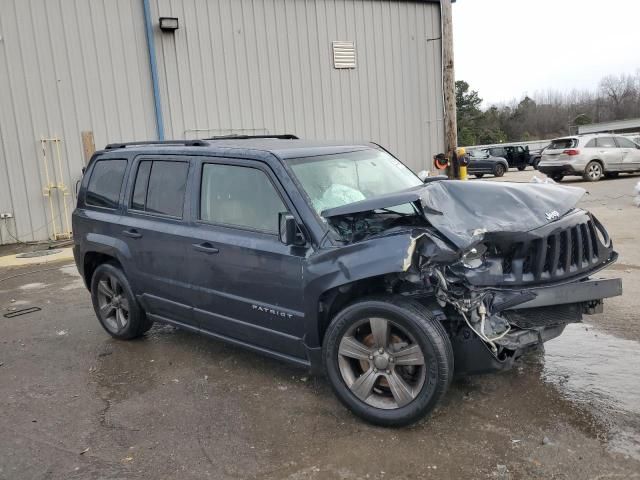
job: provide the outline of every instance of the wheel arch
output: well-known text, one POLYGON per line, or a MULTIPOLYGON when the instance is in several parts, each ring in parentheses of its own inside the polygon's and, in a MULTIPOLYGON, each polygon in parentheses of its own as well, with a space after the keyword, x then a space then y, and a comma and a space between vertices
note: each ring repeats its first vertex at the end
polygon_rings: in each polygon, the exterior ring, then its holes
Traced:
POLYGON ((127 274, 127 265, 132 259, 131 252, 126 242, 113 237, 101 234, 90 233, 86 236, 85 243, 82 250, 82 273, 85 284, 89 290, 91 287, 91 280, 96 268, 101 264, 110 262, 116 265, 127 274))
POLYGON ((316 325, 317 333, 318 345, 322 345, 327 328, 336 314, 359 298, 376 294, 381 294, 385 292, 386 274, 364 278, 327 289, 317 298, 318 312, 316 325))
POLYGON ((593 159, 589 160, 585 166, 585 170, 586 172, 586 167, 590 164, 588 163, 594 162, 599 163, 602 168, 603 172, 606 171, 605 165, 603 161, 599 158, 591 158, 593 159))
POLYGON ((95 270, 101 265, 105 263, 110 263, 116 266, 122 270, 123 269, 122 264, 115 256, 95 251, 90 251, 85 253, 83 260, 83 278, 87 289, 91 290, 91 283, 95 270))

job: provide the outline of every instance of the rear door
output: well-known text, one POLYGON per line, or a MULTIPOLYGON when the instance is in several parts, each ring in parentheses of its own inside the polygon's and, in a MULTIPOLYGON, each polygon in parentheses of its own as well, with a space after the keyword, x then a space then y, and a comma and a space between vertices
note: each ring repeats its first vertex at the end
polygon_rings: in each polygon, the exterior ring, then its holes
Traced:
POLYGON ((516 146, 515 149, 516 161, 518 166, 522 166, 522 165, 526 166, 528 163, 528 157, 527 152, 524 147, 520 146, 516 146))
POLYGON ((168 156, 138 156, 134 163, 128 189, 126 212, 121 221, 120 237, 127 245, 131 253, 133 267, 131 271, 139 298, 149 314, 186 324, 193 323, 187 258, 189 239, 186 235, 186 188, 190 165, 189 157, 168 156))
POLYGON ((619 149, 613 137, 604 136, 596 138, 596 152, 597 158, 603 162, 606 171, 619 171, 623 169, 622 162, 622 149, 619 149))
POLYGON ((640 147, 627 138, 620 136, 621 137, 614 137, 621 153, 621 170, 626 171, 640 170, 640 147))
POLYGON ((294 210, 283 189, 269 168, 264 163, 252 160, 237 160, 217 158, 208 158, 199 162, 193 186, 195 192, 192 213, 195 219, 191 228, 189 269, 194 290, 194 315, 199 327, 210 332, 293 357, 303 358, 305 354, 302 339, 305 334, 302 263, 308 251, 307 247, 286 246, 280 242, 278 235, 278 213, 294 210))

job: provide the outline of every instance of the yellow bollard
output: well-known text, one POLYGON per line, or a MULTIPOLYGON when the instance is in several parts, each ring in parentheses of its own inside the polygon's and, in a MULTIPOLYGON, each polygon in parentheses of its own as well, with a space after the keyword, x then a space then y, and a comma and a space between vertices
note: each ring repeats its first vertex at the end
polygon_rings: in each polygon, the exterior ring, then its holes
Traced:
POLYGON ((467 170, 468 158, 466 155, 466 151, 464 147, 457 147, 456 154, 458 159, 459 169, 459 180, 467 180, 467 170))

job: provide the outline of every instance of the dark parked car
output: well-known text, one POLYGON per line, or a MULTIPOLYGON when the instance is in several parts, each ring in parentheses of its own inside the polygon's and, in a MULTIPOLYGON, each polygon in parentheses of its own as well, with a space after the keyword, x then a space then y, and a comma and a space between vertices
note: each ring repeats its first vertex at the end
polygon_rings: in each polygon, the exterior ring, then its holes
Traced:
POLYGON ((469 163, 467 169, 468 173, 474 175, 478 178, 482 178, 486 174, 491 174, 497 177, 502 177, 509 167, 507 160, 505 158, 492 156, 485 150, 474 150, 469 153, 469 163))
POLYGON ((518 146, 498 146, 496 147, 490 147, 484 150, 492 156, 505 158, 508 162, 510 168, 516 168, 521 171, 526 169, 527 166, 530 165, 530 155, 528 147, 518 146))
POLYGON ((548 145, 540 149, 530 151, 530 163, 532 167, 536 170, 538 170, 538 166, 540 162, 545 150, 550 146, 548 145))
POLYGON ((78 269, 90 290, 96 315, 104 329, 116 339, 141 337, 155 322, 169 323, 319 372, 324 371, 338 398, 356 414, 375 424, 394 426, 414 422, 432 409, 444 395, 454 375, 508 369, 521 354, 560 334, 567 324, 602 309, 602 299, 621 294, 621 280, 590 278, 617 259, 609 235, 595 217, 575 205, 585 191, 556 185, 450 181, 435 177, 422 182, 412 171, 377 145, 313 143, 283 136, 110 145, 93 156, 82 180, 73 220, 74 254, 78 269))

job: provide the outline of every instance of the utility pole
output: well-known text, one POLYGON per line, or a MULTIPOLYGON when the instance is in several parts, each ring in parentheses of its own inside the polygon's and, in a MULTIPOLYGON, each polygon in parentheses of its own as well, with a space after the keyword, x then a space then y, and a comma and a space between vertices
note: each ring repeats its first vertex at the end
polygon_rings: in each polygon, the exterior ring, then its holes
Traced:
POLYGON ((440 4, 441 8, 441 26, 442 48, 443 76, 444 107, 445 141, 446 153, 451 159, 458 144, 457 137, 456 103, 455 86, 454 58, 452 20, 452 4, 451 0, 441 0, 440 4))

